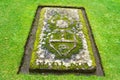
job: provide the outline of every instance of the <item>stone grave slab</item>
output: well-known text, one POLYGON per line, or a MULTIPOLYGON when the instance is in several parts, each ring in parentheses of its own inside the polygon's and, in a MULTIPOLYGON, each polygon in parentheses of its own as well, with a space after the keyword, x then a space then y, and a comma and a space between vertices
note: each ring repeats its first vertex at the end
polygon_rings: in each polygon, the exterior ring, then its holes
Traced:
MULTIPOLYGON (((97 53, 98 53, 96 47, 95 43, 93 42, 94 40, 91 31, 91 29, 86 20, 87 20, 85 16, 84 10, 83 8, 79 8, 59 7, 51 7, 45 6, 47 7, 42 7, 38 8, 35 19, 32 26, 30 34, 28 38, 28 42, 26 44, 25 56, 23 57, 23 61, 21 67, 21 71, 24 72, 32 72, 51 71, 60 72, 58 71, 64 72, 69 71, 82 73, 96 73, 97 67, 98 65, 102 66, 101 65, 96 62, 97 59, 100 62, 99 56, 98 58, 96 58, 98 54, 94 54, 97 53)), ((102 70, 102 67, 101 67, 98 68, 102 70)))

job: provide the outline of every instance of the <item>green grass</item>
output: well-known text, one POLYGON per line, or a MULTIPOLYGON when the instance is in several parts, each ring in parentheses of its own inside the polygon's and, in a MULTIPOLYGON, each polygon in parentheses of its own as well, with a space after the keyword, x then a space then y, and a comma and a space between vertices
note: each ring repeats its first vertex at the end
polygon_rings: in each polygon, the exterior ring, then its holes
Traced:
POLYGON ((93 1, 87 0, 50 0, 52 1, 46 0, 19 0, 1 0, 0 3, 0 80, 119 80, 120 76, 120 62, 119 64, 120 58, 120 31, 120 1, 118 0, 91 0, 93 1), (34 16, 36 9, 38 5, 56 5, 71 6, 81 6, 85 7, 90 23, 92 27, 93 33, 102 59, 102 63, 104 68, 105 73, 105 77, 91 76, 76 76, 72 74, 59 75, 51 75, 53 74, 45 75, 38 75, 20 74, 18 75, 16 74, 18 70, 20 64, 24 49, 24 45, 26 41, 34 16))

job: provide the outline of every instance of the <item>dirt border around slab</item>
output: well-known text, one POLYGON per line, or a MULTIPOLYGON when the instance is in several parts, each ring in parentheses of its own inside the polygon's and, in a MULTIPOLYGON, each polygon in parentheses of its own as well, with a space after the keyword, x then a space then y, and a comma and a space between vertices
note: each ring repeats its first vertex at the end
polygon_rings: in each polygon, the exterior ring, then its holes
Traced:
POLYGON ((29 73, 29 67, 30 63, 31 55, 33 49, 35 38, 38 25, 39 18, 40 14, 39 16, 41 8, 42 7, 38 7, 36 11, 35 16, 33 20, 32 24, 28 37, 26 41, 26 43, 24 47, 24 52, 21 62, 21 64, 17 73, 29 73))
POLYGON ((56 74, 71 73, 75 73, 89 75, 105 76, 105 75, 101 62, 101 60, 99 52, 95 42, 94 37, 92 33, 92 31, 87 15, 84 7, 80 7, 64 6, 51 6, 41 5, 40 7, 39 5, 36 11, 34 19, 29 33, 26 43, 24 47, 24 52, 21 62, 19 69, 17 73, 47 73, 45 74, 50 73, 56 74), (96 69, 93 69, 94 72, 90 72, 89 70, 87 71, 82 71, 84 70, 78 71, 80 70, 76 71, 78 70, 66 70, 62 71, 58 70, 51 70, 53 69, 49 70, 39 69, 29 70, 30 61, 31 57, 31 54, 33 49, 35 38, 38 25, 38 22, 40 15, 39 16, 41 9, 44 7, 51 7, 66 8, 81 9, 83 14, 84 19, 88 30, 89 36, 89 37, 91 41, 90 41, 92 45, 94 55, 96 63, 96 69))

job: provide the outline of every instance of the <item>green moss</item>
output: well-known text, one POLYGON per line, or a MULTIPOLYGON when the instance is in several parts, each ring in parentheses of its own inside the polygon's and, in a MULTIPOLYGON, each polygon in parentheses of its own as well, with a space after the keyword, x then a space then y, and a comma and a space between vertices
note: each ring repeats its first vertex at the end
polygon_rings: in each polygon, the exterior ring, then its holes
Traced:
POLYGON ((87 24, 85 21, 84 17, 82 16, 84 16, 81 10, 79 10, 79 14, 80 20, 83 26, 82 30, 84 34, 87 41, 88 49, 90 53, 90 56, 92 60, 92 66, 94 66, 95 68, 96 65, 93 51, 91 42, 88 31, 87 27, 86 23, 87 24))
POLYGON ((68 67, 67 67, 62 64, 63 65, 58 65, 58 63, 54 62, 51 64, 52 68, 50 68, 48 64, 40 64, 38 69, 48 69, 61 70, 77 70, 84 69, 88 70, 90 67, 89 68, 87 64, 78 65, 80 64, 72 64, 68 67))
MULTIPOLYGON (((44 7, 42 10, 41 10, 39 23, 38 28, 36 34, 36 39, 34 44, 34 48, 32 54, 32 56, 30 64, 30 68, 33 69, 48 69, 50 68, 48 64, 44 64, 44 62, 42 65, 42 63, 38 65, 36 65, 36 62, 35 62, 37 58, 37 56, 36 52, 38 48, 37 47, 39 43, 40 39, 39 41, 39 35, 41 32, 41 31, 43 24, 45 9, 44 7)), ((50 46, 49 39, 50 35, 44 36, 46 39, 45 42, 47 44, 42 45, 43 47, 48 49, 48 51, 50 51, 52 53, 56 54, 56 58, 59 59, 63 58, 64 60, 64 58, 70 58, 71 56, 70 54, 77 54, 78 53, 81 48, 82 50, 82 42, 80 37, 74 34, 76 38, 77 42, 76 48, 72 50, 71 51, 68 56, 67 54, 67 57, 65 56, 61 56, 51 47, 50 46), (47 38, 45 37, 49 37, 47 38)), ((80 20, 83 26, 83 29, 82 30, 84 34, 87 41, 88 49, 90 53, 90 56, 93 62, 92 65, 94 67, 96 66, 94 57, 91 44, 90 39, 88 33, 88 32, 84 18, 81 10, 79 10, 79 12, 80 20)), ((51 64, 52 68, 50 69, 55 69, 56 71, 56 69, 60 70, 73 69, 80 69, 85 68, 83 69, 88 69, 91 68, 87 65, 89 64, 84 64, 80 65, 76 64, 75 66, 75 64, 71 64, 71 66, 67 67, 66 67, 62 64, 63 65, 58 65, 58 64, 54 62, 51 64)), ((49 19, 48 23, 51 25, 49 26, 52 31, 53 31, 57 28, 55 28, 56 25, 51 23, 49 19)), ((58 33, 56 33, 54 38, 57 39, 61 39, 61 36, 58 35, 62 35, 61 34, 58 30, 58 33)), ((66 39, 74 39, 72 35, 71 37, 71 34, 66 34, 65 32, 66 39)), ((69 29, 71 29, 71 27, 75 26, 77 22, 75 20, 74 24, 70 25, 70 27, 66 28, 66 30, 69 29)), ((55 43, 57 44, 52 43, 57 49, 58 47, 58 45, 62 43, 55 43)), ((71 44, 65 43, 71 47, 74 45, 71 44)), ((57 19, 54 20, 56 20, 60 19, 59 15, 57 15, 57 19)), ((42 33, 47 34, 49 33, 45 31, 42 33)), ((67 21, 67 18, 65 17, 66 18, 62 18, 67 21)), ((63 53, 65 52, 67 51, 63 51, 63 53)))
MULTIPOLYGON (((41 46, 45 47, 44 48, 48 49, 48 51, 54 54, 55 54, 57 59, 66 58, 70 58, 72 54, 77 54, 78 53, 81 48, 82 50, 82 43, 81 38, 77 36, 77 35, 73 33, 74 34, 69 33, 67 33, 69 32, 67 31, 72 29, 72 27, 76 26, 77 21, 76 23, 75 19, 73 24, 70 24, 70 20, 65 16, 63 17, 62 15, 62 19, 60 15, 60 14, 57 13, 50 19, 48 21, 49 27, 51 30, 51 32, 54 32, 54 30, 59 30, 55 33, 51 35, 54 35, 54 39, 58 39, 59 40, 63 37, 59 35, 63 35, 62 34, 60 30, 61 30, 63 29, 58 29, 57 25, 56 27, 56 22, 58 20, 62 20, 60 19, 64 20, 69 23, 69 27, 64 29, 65 30, 64 35, 65 39, 68 40, 74 40, 74 35, 75 35, 77 41, 76 48, 72 49, 70 53, 68 54, 66 55, 68 56, 63 56, 59 55, 57 51, 50 47, 49 39, 50 35, 45 37, 48 37, 45 41, 46 44, 41 46), (53 19, 53 20, 55 23, 51 23, 51 19, 53 19)), ((54 47, 58 49, 57 47, 62 43, 52 43, 54 47)), ((75 47, 74 46, 74 42, 73 44, 67 43, 66 44, 71 48, 75 47)), ((48 32, 45 31, 44 32, 47 36, 48 32)), ((63 51, 65 52, 69 50, 67 50, 67 49, 63 51)))
POLYGON ((42 29, 44 16, 43 16, 45 12, 45 8, 43 8, 40 13, 40 18, 38 22, 38 27, 36 33, 36 38, 34 43, 34 47, 32 53, 30 64, 30 68, 34 69, 39 68, 39 65, 36 65, 36 61, 37 57, 36 51, 38 50, 37 46, 38 47, 40 39, 39 36, 41 32, 42 29))

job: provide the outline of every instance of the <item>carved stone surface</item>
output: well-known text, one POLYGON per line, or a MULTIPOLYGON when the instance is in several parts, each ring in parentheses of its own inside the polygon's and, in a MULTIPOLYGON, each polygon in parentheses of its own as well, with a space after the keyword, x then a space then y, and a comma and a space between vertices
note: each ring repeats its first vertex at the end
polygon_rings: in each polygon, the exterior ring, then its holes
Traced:
POLYGON ((37 30, 36 37, 38 37, 39 40, 35 40, 37 41, 35 42, 39 44, 35 44, 34 48, 35 48, 33 51, 31 61, 30 68, 42 69, 46 69, 63 70, 70 70, 68 69, 77 70, 86 70, 95 68, 96 64, 95 63, 93 54, 90 41, 88 34, 88 32, 84 22, 83 16, 80 9, 59 8, 50 8, 46 7, 41 10, 40 18, 39 23, 38 29, 40 29, 41 30, 37 30))

